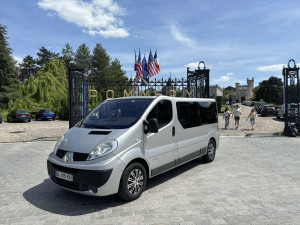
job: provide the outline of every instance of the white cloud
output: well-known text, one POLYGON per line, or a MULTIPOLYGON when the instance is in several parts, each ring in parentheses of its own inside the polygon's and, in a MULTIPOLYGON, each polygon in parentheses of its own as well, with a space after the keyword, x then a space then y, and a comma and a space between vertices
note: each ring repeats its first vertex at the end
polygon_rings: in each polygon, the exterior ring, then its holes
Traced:
POLYGON ((13 56, 13 58, 18 64, 21 63, 22 63, 23 59, 23 58, 17 56, 13 56))
MULTIPOLYGON (((191 69, 189 70, 194 70, 200 66, 200 69, 203 69, 204 66, 202 62, 199 66, 199 62, 193 62, 191 63, 190 63, 186 65, 185 66, 185 67, 189 67, 191 69)), ((211 69, 214 67, 211 65, 206 65, 205 63, 205 68, 207 69, 211 69)))
POLYGON ((84 28, 82 31, 91 35, 100 35, 104 37, 126 37, 130 35, 126 28, 123 27, 123 20, 118 17, 125 15, 126 11, 125 9, 121 8, 118 4, 113 2, 113 0, 93 0, 89 1, 79 0, 39 0, 38 4, 42 9, 54 11, 59 17, 65 20, 70 23, 73 23, 82 28, 84 28))
POLYGON ((285 64, 273 64, 275 65, 263 66, 259 67, 255 70, 262 71, 279 71, 283 69, 283 66, 285 66, 285 64))
POLYGON ((214 79, 214 82, 225 82, 230 80, 230 76, 221 76, 220 78, 216 79, 214 79))
POLYGON ((171 27, 171 33, 175 39, 176 40, 179 42, 183 43, 187 45, 192 48, 197 49, 197 47, 195 45, 194 41, 190 38, 187 37, 182 34, 174 24, 172 24, 171 27))
POLYGON ((225 75, 230 76, 234 75, 232 74, 234 73, 228 73, 225 75))

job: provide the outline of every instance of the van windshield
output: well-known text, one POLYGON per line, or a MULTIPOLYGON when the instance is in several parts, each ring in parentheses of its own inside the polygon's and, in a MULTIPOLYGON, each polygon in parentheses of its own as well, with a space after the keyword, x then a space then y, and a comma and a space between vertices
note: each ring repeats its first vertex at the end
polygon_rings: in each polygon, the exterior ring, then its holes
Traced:
POLYGON ((119 99, 109 100, 104 102, 98 106, 84 119, 80 125, 80 127, 86 128, 109 129, 125 129, 130 127, 136 123, 149 105, 153 100, 152 98, 143 99, 139 98, 140 99, 135 99, 129 98, 131 99, 119 99))

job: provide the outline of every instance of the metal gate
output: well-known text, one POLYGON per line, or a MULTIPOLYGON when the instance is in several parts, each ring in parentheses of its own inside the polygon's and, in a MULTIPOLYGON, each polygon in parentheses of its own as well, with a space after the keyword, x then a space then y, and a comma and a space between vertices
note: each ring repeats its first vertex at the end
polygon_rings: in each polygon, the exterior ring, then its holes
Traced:
POLYGON ((293 59, 289 60, 287 68, 283 68, 284 86, 284 122, 285 120, 284 134, 288 136, 293 136, 300 135, 300 94, 299 71, 299 67, 297 67, 295 62, 293 59), (291 61, 292 63, 293 61, 294 65, 292 68, 290 65, 291 61))
POLYGON ((125 97, 132 96, 147 96, 164 95, 176 97, 198 97, 207 98, 209 95, 209 84, 208 79, 209 72, 205 71, 207 75, 203 75, 203 71, 199 68, 193 73, 188 70, 187 80, 181 79, 154 79, 145 84, 145 82, 136 82, 131 78, 127 80, 113 81, 89 78, 87 71, 84 69, 77 69, 69 68, 68 78, 69 82, 69 128, 73 127, 78 122, 88 114, 88 112, 100 103, 109 98, 125 97))

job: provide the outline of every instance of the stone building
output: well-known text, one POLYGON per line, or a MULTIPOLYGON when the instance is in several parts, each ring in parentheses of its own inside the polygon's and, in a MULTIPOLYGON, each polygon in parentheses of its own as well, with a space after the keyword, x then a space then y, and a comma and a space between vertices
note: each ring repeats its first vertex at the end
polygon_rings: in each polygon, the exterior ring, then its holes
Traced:
POLYGON ((209 97, 212 98, 219 96, 223 96, 223 89, 217 85, 213 85, 209 86, 209 97))
POLYGON ((247 78, 247 85, 240 85, 240 83, 236 83, 236 92, 232 95, 235 95, 236 102, 248 101, 252 99, 251 98, 255 97, 254 96, 253 92, 254 84, 254 78, 251 79, 251 80, 247 78))

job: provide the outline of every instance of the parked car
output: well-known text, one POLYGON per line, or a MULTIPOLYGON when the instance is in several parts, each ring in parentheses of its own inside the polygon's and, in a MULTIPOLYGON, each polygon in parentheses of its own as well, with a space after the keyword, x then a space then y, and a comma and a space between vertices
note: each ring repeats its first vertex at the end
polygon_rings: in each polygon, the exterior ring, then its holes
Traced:
POLYGON ((276 117, 279 118, 277 119, 284 118, 284 105, 283 105, 279 107, 276 112, 276 117))
MULTIPOLYGON (((297 117, 298 113, 298 104, 296 103, 290 103, 292 104, 288 104, 288 113, 292 115, 290 116, 294 116, 296 115, 297 117)), ((277 109, 277 111, 276 115, 278 119, 282 117, 283 119, 284 117, 284 103, 282 106, 277 109)))
POLYGON ((31 122, 31 114, 29 113, 25 110, 14 110, 10 112, 7 116, 7 121, 9 122, 13 122, 22 121, 31 122))
POLYGON ((264 105, 268 105, 265 103, 260 103, 262 104, 258 104, 260 105, 258 106, 256 111, 257 111, 258 114, 261 114, 262 109, 264 105))
POLYGON ((0 113, 0 125, 2 122, 2 115, 0 113))
POLYGON ((276 114, 276 110, 274 106, 269 105, 265 105, 262 107, 261 114, 262 117, 270 115, 275 116, 276 114))
POLYGON ((41 109, 43 110, 39 110, 39 111, 36 115, 36 120, 40 119, 42 120, 46 120, 50 119, 55 120, 55 113, 50 109, 41 109))

